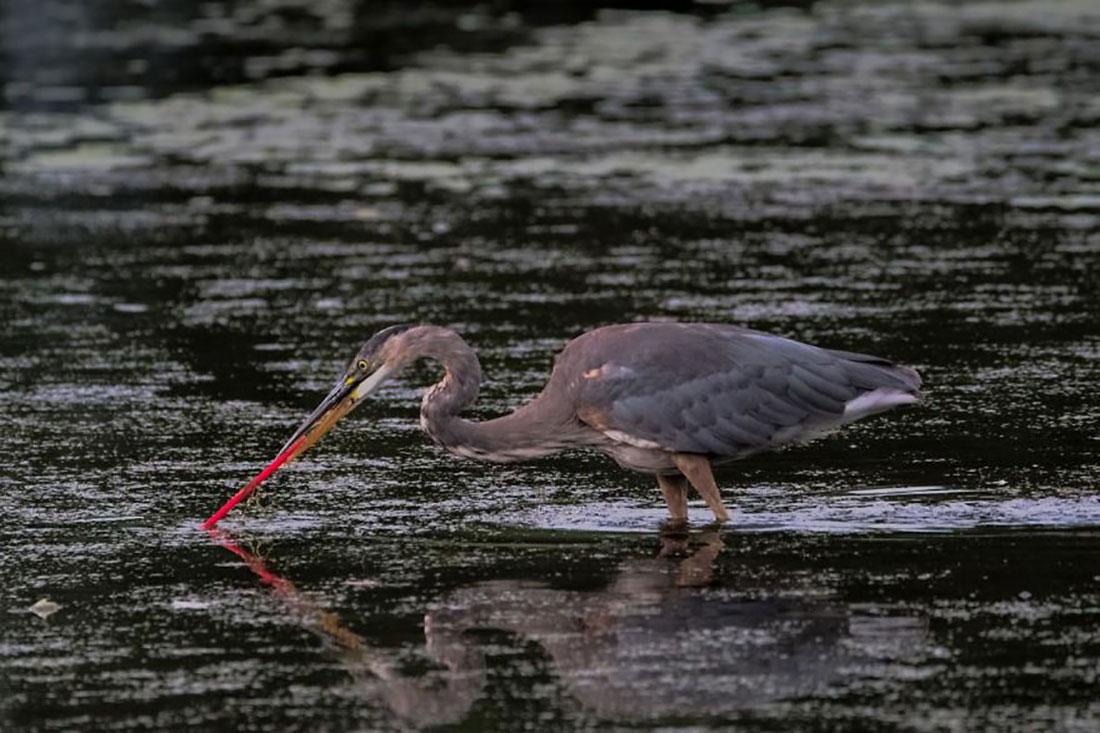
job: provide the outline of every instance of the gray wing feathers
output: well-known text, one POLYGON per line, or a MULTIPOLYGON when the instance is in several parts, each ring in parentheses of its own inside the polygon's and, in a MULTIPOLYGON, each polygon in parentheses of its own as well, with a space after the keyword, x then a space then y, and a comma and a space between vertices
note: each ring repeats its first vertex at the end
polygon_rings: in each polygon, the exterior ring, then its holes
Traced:
POLYGON ((881 358, 849 352, 830 350, 828 353, 843 361, 846 365, 848 376, 856 387, 866 391, 883 388, 891 388, 907 392, 916 392, 921 386, 921 376, 911 367, 894 364, 881 358))
POLYGON ((875 357, 823 349, 768 334, 719 325, 657 323, 600 329, 587 335, 604 334, 586 344, 579 338, 562 354, 591 376, 580 380, 577 415, 598 429, 639 444, 653 444, 666 450, 735 457, 785 443, 844 422, 846 403, 875 390, 891 390, 916 395, 921 381, 915 371, 875 357))

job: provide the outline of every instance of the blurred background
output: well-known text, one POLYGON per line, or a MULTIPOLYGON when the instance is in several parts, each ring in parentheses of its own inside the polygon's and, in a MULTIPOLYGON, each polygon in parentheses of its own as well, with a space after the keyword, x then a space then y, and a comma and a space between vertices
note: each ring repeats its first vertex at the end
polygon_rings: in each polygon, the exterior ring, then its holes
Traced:
POLYGON ((442 722, 473 729, 597 725, 871 725, 912 729, 1087 729, 1097 718, 1100 405, 1100 5, 1090 0, 991 2, 468 2, 3 0, 0 4, 0 419, 8 430, 0 471, 0 607, 0 722, 20 729, 90 727, 399 728, 442 722), (663 506, 653 485, 583 453, 505 468, 453 462, 417 431, 417 394, 437 376, 426 366, 385 390, 229 523, 221 546, 193 528, 273 453, 372 331, 398 321, 451 325, 479 350, 487 379, 475 416, 498 415, 537 391, 564 341, 597 325, 651 318, 742 323, 830 347, 880 354, 920 368, 929 391, 925 407, 861 423, 809 447, 749 461, 719 479, 736 517, 720 551, 710 536, 658 537, 663 506), (294 593, 253 576, 225 541, 287 575, 294 593), (45 618, 24 611, 42 597, 60 605, 45 618), (329 612, 360 641, 333 632, 329 612))

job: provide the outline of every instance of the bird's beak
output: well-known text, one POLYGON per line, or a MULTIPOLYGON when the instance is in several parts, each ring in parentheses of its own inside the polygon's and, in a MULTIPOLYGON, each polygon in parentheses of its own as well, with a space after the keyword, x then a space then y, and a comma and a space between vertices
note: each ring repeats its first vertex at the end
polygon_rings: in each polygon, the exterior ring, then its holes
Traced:
POLYGON ((295 432, 279 452, 274 460, 203 523, 205 529, 211 529, 238 504, 252 494, 256 488, 281 466, 304 452, 318 441, 343 417, 363 401, 365 397, 377 389, 394 370, 383 363, 371 374, 363 377, 359 371, 350 372, 341 379, 324 399, 295 432))
POLYGON ((293 446, 294 451, 286 460, 291 460, 304 452, 315 444, 341 419, 353 410, 370 394, 376 390, 392 371, 383 363, 376 370, 366 377, 351 375, 342 377, 324 399, 304 421, 278 452, 281 455, 293 446))

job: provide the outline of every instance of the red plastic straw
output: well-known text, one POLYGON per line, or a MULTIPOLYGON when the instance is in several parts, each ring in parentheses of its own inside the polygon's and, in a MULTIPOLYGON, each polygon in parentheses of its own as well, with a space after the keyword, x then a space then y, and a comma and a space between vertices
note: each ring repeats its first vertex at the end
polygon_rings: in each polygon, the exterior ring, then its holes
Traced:
POLYGON ((208 530, 214 528, 220 520, 226 516, 235 506, 252 494, 259 485, 269 477, 282 465, 295 455, 308 437, 303 435, 279 455, 246 485, 235 494, 220 508, 202 524, 202 528, 208 530))

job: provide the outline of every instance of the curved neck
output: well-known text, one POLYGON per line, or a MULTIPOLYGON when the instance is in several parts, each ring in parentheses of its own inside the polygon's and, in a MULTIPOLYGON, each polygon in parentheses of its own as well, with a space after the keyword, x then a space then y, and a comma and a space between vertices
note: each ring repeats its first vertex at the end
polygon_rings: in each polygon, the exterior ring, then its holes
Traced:
POLYGON ((451 452, 466 457, 501 462, 524 460, 549 454, 568 447, 566 428, 574 421, 571 412, 562 405, 554 406, 541 395, 506 416, 482 422, 476 422, 460 418, 459 413, 476 399, 482 376, 480 364, 475 352, 459 335, 448 329, 431 326, 421 326, 408 333, 410 360, 429 358, 440 362, 445 372, 443 378, 426 391, 421 404, 421 426, 433 440, 451 452))

